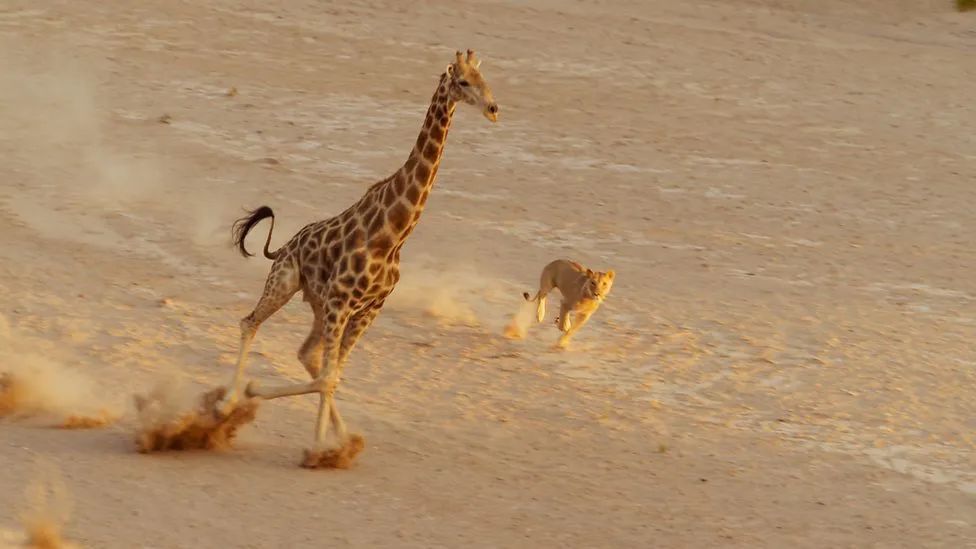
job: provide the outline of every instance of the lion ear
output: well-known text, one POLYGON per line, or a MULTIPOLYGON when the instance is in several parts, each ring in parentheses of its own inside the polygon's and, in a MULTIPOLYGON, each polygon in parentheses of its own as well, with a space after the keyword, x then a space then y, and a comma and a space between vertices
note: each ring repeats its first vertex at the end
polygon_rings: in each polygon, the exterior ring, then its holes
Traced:
POLYGON ((615 271, 612 269, 611 269, 606 272, 606 276, 611 280, 613 280, 615 276, 615 271))

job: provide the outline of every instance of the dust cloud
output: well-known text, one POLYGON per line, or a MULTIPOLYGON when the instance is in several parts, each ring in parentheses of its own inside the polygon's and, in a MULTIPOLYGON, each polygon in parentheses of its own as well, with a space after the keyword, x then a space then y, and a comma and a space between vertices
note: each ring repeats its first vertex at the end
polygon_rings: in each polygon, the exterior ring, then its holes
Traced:
POLYGON ((67 428, 88 428, 104 426, 113 422, 119 417, 119 407, 102 396, 95 384, 79 370, 66 367, 55 359, 35 352, 28 337, 11 328, 5 317, 0 316, 0 349, 0 419, 19 420, 41 418, 55 426, 67 428))

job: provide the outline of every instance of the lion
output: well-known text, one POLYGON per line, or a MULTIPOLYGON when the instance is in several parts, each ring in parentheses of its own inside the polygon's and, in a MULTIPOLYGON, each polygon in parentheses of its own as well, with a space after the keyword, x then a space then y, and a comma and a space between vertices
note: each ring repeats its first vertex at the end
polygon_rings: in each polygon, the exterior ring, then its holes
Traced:
POLYGON ((559 315, 555 320, 556 326, 563 332, 556 346, 565 348, 573 334, 585 325, 589 318, 597 309, 610 291, 615 277, 615 271, 611 269, 605 272, 595 272, 575 261, 560 259, 551 262, 545 266, 541 273, 539 290, 533 298, 528 292, 523 293, 524 300, 537 303, 536 319, 540 323, 544 321, 546 297, 554 288, 558 288, 562 296, 559 315))

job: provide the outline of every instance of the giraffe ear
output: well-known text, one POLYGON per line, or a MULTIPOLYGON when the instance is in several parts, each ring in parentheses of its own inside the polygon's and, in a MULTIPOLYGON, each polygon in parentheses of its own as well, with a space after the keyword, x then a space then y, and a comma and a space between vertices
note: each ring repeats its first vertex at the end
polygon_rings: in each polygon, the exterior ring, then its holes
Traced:
POLYGON ((482 59, 478 58, 473 65, 473 66, 476 70, 480 68, 481 63, 482 59))
POLYGON ((592 277, 594 276, 594 272, 591 269, 587 268, 586 271, 587 276, 592 277))
POLYGON ((453 75, 454 73, 454 66, 453 64, 449 64, 446 68, 446 73, 449 75, 453 75))
POLYGON ((615 271, 612 269, 611 269, 606 272, 606 276, 611 280, 613 280, 615 276, 615 271))

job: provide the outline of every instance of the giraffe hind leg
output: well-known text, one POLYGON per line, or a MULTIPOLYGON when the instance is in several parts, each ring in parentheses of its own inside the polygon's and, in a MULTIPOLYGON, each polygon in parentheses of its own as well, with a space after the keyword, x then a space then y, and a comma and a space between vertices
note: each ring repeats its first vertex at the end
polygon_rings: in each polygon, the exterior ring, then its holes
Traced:
POLYGON ((325 311, 317 302, 313 301, 312 306, 314 317, 312 329, 300 348, 298 352, 298 358, 312 379, 316 378, 321 370, 324 347, 325 311))
POLYGON ((266 281, 263 293, 253 311, 240 321, 240 347, 234 374, 230 384, 230 390, 226 399, 224 409, 225 411, 233 407, 239 399, 242 391, 243 374, 251 343, 260 325, 289 301, 299 288, 300 282, 297 269, 292 265, 275 263, 266 281))

